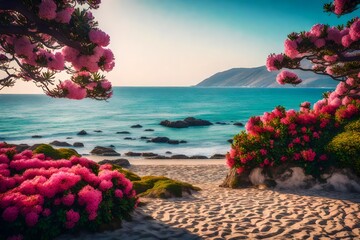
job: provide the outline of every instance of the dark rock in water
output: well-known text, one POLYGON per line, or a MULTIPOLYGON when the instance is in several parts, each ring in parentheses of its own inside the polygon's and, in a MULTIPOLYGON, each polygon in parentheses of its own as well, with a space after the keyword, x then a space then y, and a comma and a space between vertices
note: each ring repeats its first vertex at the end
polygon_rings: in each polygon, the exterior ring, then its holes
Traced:
POLYGON ((165 154, 172 154, 172 152, 170 151, 166 151, 165 154))
POLYGON ((72 139, 72 137, 66 137, 66 139, 72 139))
POLYGON ((152 139, 149 137, 143 136, 139 138, 144 140, 148 139, 152 139))
POLYGON ((179 141, 179 143, 186 143, 188 142, 184 140, 180 140, 182 141, 179 141))
POLYGON ((165 120, 160 122, 160 125, 167 127, 174 128, 185 128, 189 127, 189 124, 185 122, 180 120, 181 121, 173 121, 165 120))
POLYGON ((130 132, 126 131, 119 131, 121 132, 116 132, 116 134, 130 134, 130 132))
POLYGON ((227 125, 227 123, 223 122, 216 122, 216 124, 221 125, 227 125))
POLYGON ((160 122, 160 125, 172 128, 186 128, 192 126, 205 126, 212 125, 212 123, 206 120, 198 119, 197 119, 193 117, 188 117, 183 120, 173 121, 165 120, 160 122))
POLYGON ((73 146, 76 147, 84 147, 84 144, 80 142, 74 142, 73 146))
POLYGON ((229 139, 226 141, 232 144, 233 143, 233 139, 229 139))
POLYGON ((131 128, 142 128, 142 125, 138 124, 134 125, 132 125, 131 128))
POLYGON ((111 148, 115 148, 115 146, 111 144, 111 145, 108 146, 111 148))
POLYGON ((225 155, 223 154, 215 154, 211 156, 210 159, 225 159, 225 155))
POLYGON ((88 134, 85 130, 81 130, 81 131, 76 134, 78 135, 87 135, 88 134))
POLYGON ((148 159, 168 159, 170 158, 162 155, 156 155, 158 156, 150 157, 145 157, 148 159))
POLYGON ((178 144, 181 142, 178 140, 170 140, 166 143, 171 144, 178 144))
POLYGON ((124 140, 136 140, 136 138, 126 137, 125 136, 124 140))
POLYGON ((54 146, 65 147, 67 147, 72 146, 72 145, 66 142, 61 142, 56 140, 50 143, 50 144, 54 146))
POLYGON ((171 158, 172 159, 189 159, 189 157, 185 155, 181 154, 174 154, 176 155, 172 155, 171 158))
POLYGON ((34 138, 42 138, 42 136, 40 135, 34 135, 30 137, 34 138))
POLYGON ((197 119, 193 117, 187 117, 189 118, 185 118, 184 121, 190 125, 188 126, 207 126, 212 125, 212 123, 206 120, 198 119, 197 119))
POLYGON ((105 159, 97 163, 102 164, 113 164, 123 167, 128 167, 130 166, 130 162, 126 159, 117 159, 111 160, 105 159))
POLYGON ((146 157, 154 157, 159 155, 151 152, 145 152, 141 154, 141 156, 146 157))
POLYGON ((141 156, 141 153, 133 152, 128 152, 124 154, 127 156, 136 157, 137 156, 141 156))
POLYGON ((96 146, 90 153, 95 155, 106 156, 119 156, 122 155, 111 148, 99 146, 96 146))
POLYGON ((154 131, 154 129, 146 129, 143 131, 154 131))
POLYGON ((101 131, 103 130, 94 130, 94 132, 99 133, 103 132, 101 131))
POLYGON ((158 143, 168 143, 170 139, 166 137, 155 137, 157 138, 153 138, 152 137, 151 142, 158 143))
POLYGON ((188 158, 192 159, 208 159, 208 157, 201 155, 195 155, 188 158))
POLYGON ((244 126, 244 124, 240 122, 236 122, 234 123, 233 124, 233 125, 238 126, 244 126))

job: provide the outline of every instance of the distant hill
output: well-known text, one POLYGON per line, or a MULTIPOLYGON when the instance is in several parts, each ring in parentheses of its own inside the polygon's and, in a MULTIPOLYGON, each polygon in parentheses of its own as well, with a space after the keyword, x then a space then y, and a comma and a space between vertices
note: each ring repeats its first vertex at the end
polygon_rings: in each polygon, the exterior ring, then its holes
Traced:
MULTIPOLYGON (((196 85, 198 87, 261 87, 268 88, 289 87, 293 87, 290 85, 279 85, 276 81, 276 76, 279 72, 268 72, 265 66, 259 66, 261 67, 249 68, 235 68, 225 71, 217 73, 196 85)), ((333 80, 329 77, 321 75, 314 74, 313 72, 306 72, 298 70, 290 70, 297 74, 304 81, 296 87, 329 87, 331 88, 336 86, 338 82, 333 80)))

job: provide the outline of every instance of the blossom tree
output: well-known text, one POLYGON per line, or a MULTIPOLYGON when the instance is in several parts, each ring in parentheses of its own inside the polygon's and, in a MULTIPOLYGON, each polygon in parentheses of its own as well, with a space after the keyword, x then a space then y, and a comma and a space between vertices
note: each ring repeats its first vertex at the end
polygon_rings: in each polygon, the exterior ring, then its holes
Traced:
MULTIPOLYGON (((268 71, 277 71, 283 68, 310 71, 321 75, 325 75, 339 82, 334 92, 325 94, 323 99, 319 100, 311 110, 310 102, 305 102, 300 105, 300 111, 288 110, 280 106, 276 107, 272 112, 266 112, 263 116, 251 117, 245 126, 246 130, 235 136, 231 149, 226 155, 227 163, 231 170, 221 186, 226 187, 235 187, 248 186, 252 184, 249 179, 250 172, 255 168, 262 168, 269 172, 279 166, 301 166, 307 173, 319 178, 321 172, 332 166, 352 168, 360 177, 360 162, 353 158, 338 160, 329 142, 350 123, 360 118, 360 18, 354 18, 344 26, 333 27, 323 24, 316 24, 308 31, 289 34, 284 44, 285 49, 284 53, 268 55, 266 64, 268 71)), ((324 10, 340 16, 354 11, 360 3, 360 0, 335 0, 331 3, 325 4, 324 10)), ((294 73, 283 69, 276 78, 279 84, 299 84, 303 81, 294 73)))
POLYGON ((101 100, 108 99, 112 94, 111 84, 102 73, 110 71, 114 68, 114 56, 110 49, 106 48, 109 44, 110 38, 107 34, 98 28, 98 24, 95 20, 90 10, 99 8, 100 0, 35 0, 31 1, 25 0, 0 0, 0 89, 11 87, 19 80, 34 82, 36 86, 41 87, 46 94, 52 97, 64 97, 72 99, 82 99, 86 97, 101 100), (57 83, 56 78, 64 80, 57 83))
MULTIPOLYGON (((283 54, 272 54, 268 56, 266 64, 268 71, 275 71, 283 68, 292 69, 299 69, 305 71, 311 71, 317 74, 329 76, 335 80, 344 82, 349 78, 353 78, 357 81, 359 80, 360 64, 360 54, 359 50, 360 44, 360 18, 354 18, 344 26, 339 26, 333 27, 323 24, 316 24, 309 31, 305 31, 298 33, 290 33, 284 44, 285 49, 283 54), (304 67, 303 61, 311 62, 311 68, 304 67)), ((339 16, 346 14, 355 10, 360 1, 356 0, 337 0, 324 6, 324 10, 328 12, 333 12, 339 16)), ((279 84, 290 84, 297 85, 303 81, 295 74, 288 71, 281 71, 278 75, 276 79, 279 84)))

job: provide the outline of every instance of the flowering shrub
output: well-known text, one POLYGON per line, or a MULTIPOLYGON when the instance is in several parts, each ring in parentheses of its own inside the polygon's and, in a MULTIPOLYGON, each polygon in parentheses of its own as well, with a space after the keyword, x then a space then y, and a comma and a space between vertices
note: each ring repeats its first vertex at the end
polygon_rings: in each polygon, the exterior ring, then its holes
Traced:
POLYGON ((76 231, 81 229, 96 230, 102 225, 129 217, 129 213, 134 209, 137 201, 132 184, 121 172, 112 169, 112 165, 106 164, 100 166, 96 163, 85 158, 74 156, 68 160, 64 159, 55 160, 41 153, 36 154, 28 149, 20 153, 16 153, 15 149, 4 143, 0 143, 0 239, 50 239, 65 231, 76 231))
POLYGON ((350 120, 359 118, 360 114, 360 100, 349 97, 350 91, 353 96, 360 96, 359 77, 348 80, 339 84, 334 92, 327 94, 325 98, 315 103, 314 109, 310 109, 310 103, 306 102, 301 104, 301 111, 290 110, 286 111, 283 107, 277 107, 271 112, 266 112, 262 117, 251 117, 245 127, 247 132, 244 131, 234 137, 232 148, 227 155, 227 163, 230 168, 236 168, 238 173, 258 167, 264 168, 289 163, 304 168, 308 174, 317 175, 323 170, 332 165, 339 165, 338 159, 328 154, 326 146, 337 133, 343 130, 343 125, 350 120))
POLYGON ((113 53, 107 47, 110 42, 110 37, 104 32, 98 28, 98 24, 95 20, 90 10, 98 8, 101 1, 97 0, 37 0, 31 1, 20 0, 16 1, 0 1, 0 43, 0 68, 3 74, 0 78, 0 88, 13 86, 16 80, 34 81, 38 87, 42 88, 47 95, 54 97, 63 97, 80 100, 86 97, 96 99, 107 99, 112 96, 111 84, 100 72, 110 72, 115 66, 113 53), (59 83, 56 87, 52 87, 55 76, 64 71, 70 75, 66 80, 59 83))
MULTIPOLYGON (((323 24, 316 24, 308 31, 289 34, 284 44, 284 54, 270 54, 267 59, 266 66, 269 71, 275 71, 284 68, 311 71, 317 74, 326 75, 340 82, 333 92, 324 94, 324 98, 318 101, 311 110, 310 102, 305 102, 300 105, 300 111, 290 110, 286 111, 283 107, 277 107, 272 112, 268 112, 261 116, 251 118, 246 125, 246 130, 235 136, 231 149, 227 156, 227 163, 230 168, 235 168, 238 173, 258 167, 265 168, 287 164, 303 167, 308 174, 319 175, 321 171, 332 165, 353 168, 352 158, 359 155, 357 146, 359 139, 358 133, 352 132, 337 136, 332 140, 335 135, 347 129, 346 123, 354 119, 358 119, 360 114, 360 57, 359 53, 360 35, 360 18, 355 18, 348 22, 346 26, 331 27, 323 24), (313 66, 308 68, 302 64, 303 59, 313 66), (338 157, 343 153, 343 149, 349 149, 348 154, 338 157), (348 136, 353 142, 345 141, 348 136)), ((360 0, 336 0, 324 6, 325 11, 335 13, 339 16, 356 10, 360 0)), ((296 74, 286 70, 279 73, 276 79, 279 84, 291 84, 296 85, 302 82, 296 74)), ((351 124, 351 128, 358 128, 357 124, 351 124)))

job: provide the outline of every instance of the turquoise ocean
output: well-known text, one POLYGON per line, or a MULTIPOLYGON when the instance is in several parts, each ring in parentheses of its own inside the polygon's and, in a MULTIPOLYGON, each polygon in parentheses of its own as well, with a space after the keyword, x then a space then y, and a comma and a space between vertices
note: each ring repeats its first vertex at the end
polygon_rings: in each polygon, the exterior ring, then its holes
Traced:
POLYGON ((113 97, 107 101, 85 100, 52 99, 44 95, 0 95, 0 141, 5 141, 11 143, 25 143, 29 144, 42 143, 48 143, 54 140, 65 141, 69 143, 80 142, 84 143, 85 147, 75 149, 82 154, 87 154, 96 146, 104 146, 115 145, 115 150, 123 154, 128 151, 139 152, 152 152, 164 155, 166 151, 170 151, 174 154, 199 155, 209 156, 216 153, 226 154, 231 144, 226 141, 245 128, 244 127, 234 126, 233 122, 241 122, 245 124, 250 116, 261 115, 266 111, 270 111, 280 104, 288 109, 299 109, 299 104, 304 101, 315 102, 322 97, 322 93, 333 89, 287 88, 206 88, 184 87, 115 87, 113 97), (214 124, 210 126, 177 129, 164 127, 158 124, 163 120, 180 120, 190 116, 207 120, 213 123, 223 122, 227 125, 214 124), (173 145, 163 143, 150 143, 140 137, 159 137, 157 136, 178 140, 184 140, 188 143, 173 145), (88 135, 82 136, 76 134, 81 130, 87 131, 88 135), (115 134, 120 131, 130 131, 129 135, 115 134), (136 124, 141 124, 143 128, 130 128, 136 124), (40 139, 31 138, 34 135, 42 135, 40 139), (143 131, 150 128, 155 130, 153 132, 143 131), (124 140, 126 136, 135 140, 124 140), (93 132, 99 129, 103 132, 93 132))

